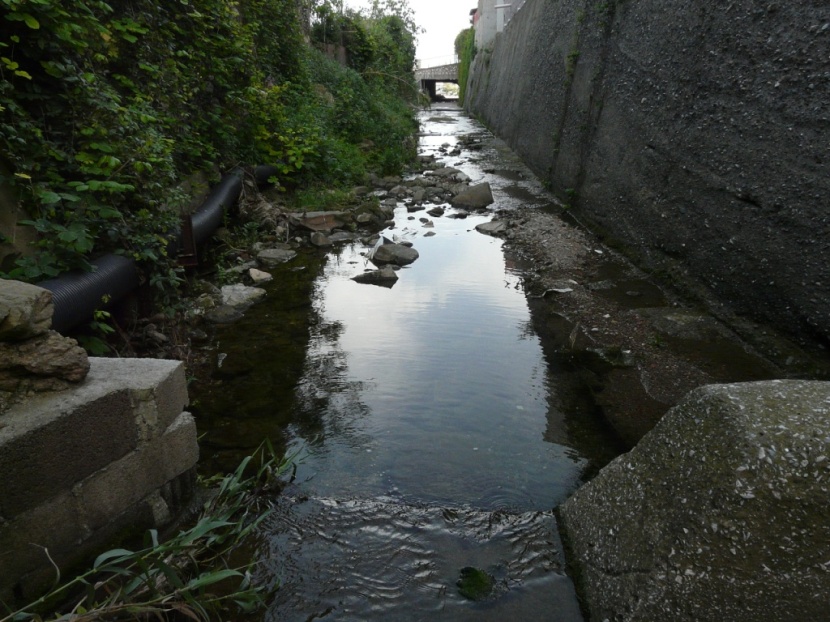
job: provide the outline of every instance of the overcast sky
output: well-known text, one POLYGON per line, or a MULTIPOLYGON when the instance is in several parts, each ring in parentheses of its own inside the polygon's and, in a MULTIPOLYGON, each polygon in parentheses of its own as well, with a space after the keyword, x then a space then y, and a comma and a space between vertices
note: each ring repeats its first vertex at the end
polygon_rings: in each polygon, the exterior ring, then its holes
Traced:
MULTIPOLYGON (((418 36, 417 58, 424 61, 424 66, 439 64, 443 61, 449 63, 454 55, 454 39, 460 31, 469 27, 469 11, 477 6, 477 0, 409 0, 410 7, 414 10, 416 21, 425 31, 418 36)), ((345 0, 344 5, 356 9, 364 8, 369 3, 365 0, 345 0)))

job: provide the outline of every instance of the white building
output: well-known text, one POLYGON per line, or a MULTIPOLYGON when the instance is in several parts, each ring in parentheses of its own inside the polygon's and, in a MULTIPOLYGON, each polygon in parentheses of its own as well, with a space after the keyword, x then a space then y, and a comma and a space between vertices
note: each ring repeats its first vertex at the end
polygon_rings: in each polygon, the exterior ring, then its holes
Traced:
POLYGON ((479 0, 477 9, 473 14, 473 23, 475 30, 475 41, 477 49, 485 49, 490 46, 498 33, 502 32, 513 16, 527 0, 479 0))

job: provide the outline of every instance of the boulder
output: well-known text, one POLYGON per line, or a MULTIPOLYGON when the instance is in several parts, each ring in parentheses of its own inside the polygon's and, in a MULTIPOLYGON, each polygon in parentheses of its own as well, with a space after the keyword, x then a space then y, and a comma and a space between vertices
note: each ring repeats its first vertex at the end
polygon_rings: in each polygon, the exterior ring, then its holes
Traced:
POLYGON ((432 199, 437 197, 441 197, 445 192, 443 188, 436 186, 430 186, 425 188, 425 198, 432 199))
POLYGON ((71 383, 78 383, 85 378, 89 370, 89 360, 86 351, 74 340, 51 330, 25 341, 19 342, 0 342, 0 391, 16 392, 61 390, 69 387, 71 383))
POLYGON ((249 277, 254 284, 263 284, 272 281, 273 277, 270 273, 256 269, 257 268, 249 268, 248 273, 249 277))
POLYGON ((247 261, 234 266, 227 268, 226 272, 232 274, 242 275, 251 269, 256 267, 257 265, 256 261, 247 261))
POLYGON ((455 178, 459 174, 464 174, 459 169, 451 167, 444 167, 431 171, 431 175, 436 177, 443 178, 455 178))
POLYGON ((223 305, 232 307, 239 310, 244 310, 260 300, 266 295, 266 291, 260 288, 247 286, 242 284, 225 285, 221 288, 222 300, 223 305))
POLYGON ((391 288, 399 277, 393 267, 388 265, 378 270, 368 271, 351 278, 358 283, 371 284, 391 288))
POLYGON ((54 308, 52 302, 52 293, 45 289, 29 284, 13 280, 0 280, 0 341, 17 341, 44 334, 50 329, 54 308))
POLYGON ((336 244, 354 241, 357 237, 357 235, 353 233, 346 231, 336 231, 328 238, 332 244, 336 244))
POLYGON ((498 221, 494 220, 489 222, 480 224, 475 227, 476 231, 487 235, 496 236, 502 234, 506 231, 507 227, 506 223, 503 221, 498 221))
POLYGON ((348 217, 344 212, 338 211, 321 211, 317 212, 310 212, 290 215, 290 221, 293 225, 305 228, 310 231, 316 231, 329 233, 334 229, 343 227, 348 217))
POLYGON ((378 247, 371 256, 371 261, 377 265, 394 264, 400 266, 409 265, 418 259, 419 255, 418 251, 402 244, 392 243, 394 244, 384 244, 378 247))
POLYGON ((398 185, 402 182, 402 178, 399 176, 390 175, 392 176, 386 176, 379 180, 379 185, 388 189, 398 185))
POLYGON ((473 186, 462 192, 451 199, 451 206, 467 209, 476 210, 485 208, 494 202, 493 196, 489 182, 485 182, 480 184, 473 186))
POLYGON ((215 324, 228 324, 233 323, 241 319, 243 316, 242 312, 236 308, 228 305, 221 305, 206 312, 204 316, 206 320, 215 324))
POLYGON ((261 251, 257 255, 257 260, 263 267, 275 267, 296 257, 296 252, 289 249, 274 248, 261 251))
POLYGON ((560 507, 561 520, 592 619, 625 621, 678 620, 700 621, 811 620, 827 619, 827 595, 830 591, 830 416, 830 383, 783 380, 729 385, 709 385, 694 390, 656 425, 632 451, 615 459, 560 507))
POLYGON ((317 247, 328 247, 332 246, 332 241, 328 236, 321 232, 316 231, 311 234, 310 239, 311 244, 317 247))

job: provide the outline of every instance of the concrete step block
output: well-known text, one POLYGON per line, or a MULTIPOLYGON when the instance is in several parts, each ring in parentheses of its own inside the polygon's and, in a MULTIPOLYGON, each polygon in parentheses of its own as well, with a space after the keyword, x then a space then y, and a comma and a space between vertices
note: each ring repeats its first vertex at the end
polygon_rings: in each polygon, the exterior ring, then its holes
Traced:
POLYGON ((0 473, 14 473, 14 478, 6 478, 0 498, 0 520, 7 520, 52 498, 165 431, 179 415, 188 401, 183 365, 179 362, 147 359, 110 359, 92 358, 88 378, 74 390, 34 397, 14 407, 0 418, 0 473))
POLYGON ((97 530, 127 507, 146 497, 183 473, 194 467, 198 460, 199 452, 195 422, 191 414, 184 412, 168 427, 164 434, 152 440, 78 484, 73 491, 79 500, 82 519, 90 530, 97 530))

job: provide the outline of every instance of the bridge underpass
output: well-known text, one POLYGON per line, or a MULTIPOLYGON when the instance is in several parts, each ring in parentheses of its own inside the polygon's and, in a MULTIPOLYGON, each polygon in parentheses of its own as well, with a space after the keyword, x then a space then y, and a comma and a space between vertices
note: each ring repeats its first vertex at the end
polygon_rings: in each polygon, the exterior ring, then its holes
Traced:
POLYGON ((422 91, 427 93, 432 101, 438 101, 437 88, 437 83, 451 83, 458 84, 458 63, 453 63, 433 67, 418 69, 415 70, 415 77, 419 84, 422 91))

